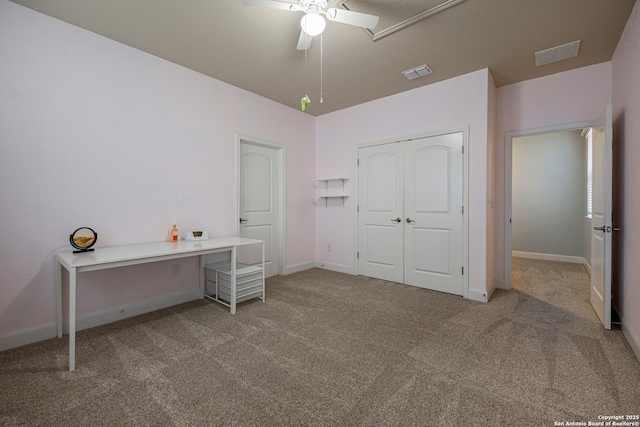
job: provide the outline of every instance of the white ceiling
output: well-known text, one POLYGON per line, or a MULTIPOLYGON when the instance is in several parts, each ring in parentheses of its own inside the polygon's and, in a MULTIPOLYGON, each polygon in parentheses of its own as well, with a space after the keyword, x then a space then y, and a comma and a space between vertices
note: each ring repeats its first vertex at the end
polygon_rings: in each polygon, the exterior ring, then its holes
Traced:
POLYGON ((312 100, 306 112, 316 116, 485 68, 490 68, 496 84, 500 86, 610 60, 636 0, 465 0, 454 6, 374 41, 373 35, 444 2, 439 0, 332 0, 329 5, 379 15, 380 23, 372 32, 335 22, 328 22, 322 37, 323 104, 320 103, 320 40, 317 36, 307 52, 296 50, 301 13, 244 6, 240 0, 12 0, 15 2, 75 25, 292 107, 300 109, 300 99, 307 93, 312 100), (571 42, 581 40, 579 56, 539 67, 535 66, 534 52, 571 42), (409 81, 401 72, 426 63, 435 73, 409 81))

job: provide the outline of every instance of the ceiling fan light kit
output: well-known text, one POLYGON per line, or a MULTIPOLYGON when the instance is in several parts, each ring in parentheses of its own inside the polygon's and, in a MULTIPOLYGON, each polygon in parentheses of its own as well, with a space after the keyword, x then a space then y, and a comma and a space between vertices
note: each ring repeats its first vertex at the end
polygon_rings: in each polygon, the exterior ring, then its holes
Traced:
MULTIPOLYGON (((298 4, 275 0, 241 0, 243 5, 282 10, 294 12, 300 11, 305 14, 301 21, 302 32, 312 36, 321 34, 325 27, 326 23, 325 18, 329 20, 349 25, 365 28, 371 30, 377 26, 379 20, 378 16, 349 10, 340 8, 328 8, 327 0, 299 0, 298 4), (319 27, 314 31, 311 27, 315 21, 319 27)), ((302 42, 304 36, 301 34, 298 46, 298 50, 307 50, 310 46, 310 41, 306 42, 302 42)))
MULTIPOLYGON (((301 28, 299 39, 297 45, 297 50, 305 50, 305 68, 306 66, 306 51, 310 48, 311 42, 311 37, 321 35, 326 26, 325 16, 328 20, 371 30, 377 26, 380 17, 374 15, 352 11, 347 9, 328 8, 327 0, 299 0, 298 4, 274 0, 241 0, 243 5, 290 11, 300 11, 305 13, 300 22, 301 28)), ((320 41, 320 103, 323 103, 322 84, 322 35, 320 41)), ((301 100, 301 109, 304 113, 311 100, 306 94, 301 100)))
POLYGON ((316 13, 307 13, 302 17, 301 22, 301 27, 304 32, 310 36, 314 36, 318 35, 323 32, 326 26, 326 22, 322 16, 316 13))

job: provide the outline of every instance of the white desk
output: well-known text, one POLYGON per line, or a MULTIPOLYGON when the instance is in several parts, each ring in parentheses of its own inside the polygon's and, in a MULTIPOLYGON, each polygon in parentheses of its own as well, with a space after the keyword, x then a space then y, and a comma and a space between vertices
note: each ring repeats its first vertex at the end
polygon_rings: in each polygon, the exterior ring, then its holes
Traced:
MULTIPOLYGON (((76 277, 77 273, 174 259, 195 256, 200 256, 200 282, 199 287, 200 297, 204 299, 205 291, 205 277, 204 268, 206 255, 226 251, 231 252, 231 284, 235 288, 236 274, 235 268, 237 248, 242 246, 262 244, 262 259, 264 268, 264 242, 260 240, 237 237, 222 237, 201 241, 161 242, 98 248, 91 252, 73 254, 71 250, 58 253, 56 257, 57 327, 58 338, 63 336, 62 317, 62 267, 69 271, 69 370, 73 371, 75 367, 76 298, 76 277)), ((236 306, 235 291, 231 293, 230 312, 235 314, 236 306)))

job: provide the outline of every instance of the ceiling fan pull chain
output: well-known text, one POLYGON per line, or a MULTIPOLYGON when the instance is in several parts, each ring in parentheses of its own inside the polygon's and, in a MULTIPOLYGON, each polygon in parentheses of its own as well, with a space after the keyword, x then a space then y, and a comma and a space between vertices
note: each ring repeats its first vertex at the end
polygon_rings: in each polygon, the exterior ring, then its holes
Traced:
MULTIPOLYGON (((304 50, 305 54, 305 59, 304 78, 304 84, 306 88, 308 83, 307 78, 307 49, 304 50)), ((304 33, 305 34, 305 38, 309 37, 308 34, 304 33)))
POLYGON ((322 105, 323 101, 323 36, 321 32, 320 37, 320 88, 320 102, 322 105))

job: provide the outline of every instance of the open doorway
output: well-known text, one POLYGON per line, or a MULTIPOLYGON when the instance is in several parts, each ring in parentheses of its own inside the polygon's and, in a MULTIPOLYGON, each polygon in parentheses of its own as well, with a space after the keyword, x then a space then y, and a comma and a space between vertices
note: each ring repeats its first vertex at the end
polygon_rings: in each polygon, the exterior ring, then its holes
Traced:
POLYGON ((560 126, 507 133, 505 144, 505 288, 512 289, 513 256, 529 259, 570 262, 590 267, 590 221, 587 215, 587 140, 584 131, 591 126, 590 121, 560 126))

